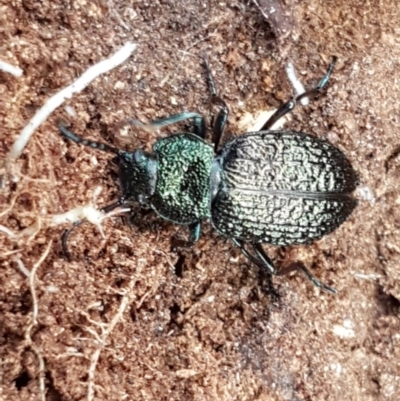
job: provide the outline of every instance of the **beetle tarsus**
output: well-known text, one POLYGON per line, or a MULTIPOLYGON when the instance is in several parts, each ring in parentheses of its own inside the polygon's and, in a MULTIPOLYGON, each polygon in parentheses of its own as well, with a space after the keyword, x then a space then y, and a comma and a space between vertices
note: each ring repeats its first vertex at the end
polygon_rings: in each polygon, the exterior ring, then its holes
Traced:
POLYGON ((332 61, 329 66, 327 72, 324 76, 320 81, 317 86, 311 89, 306 91, 302 94, 291 100, 287 102, 277 109, 276 111, 268 120, 260 130, 260 131, 269 130, 278 120, 288 113, 292 111, 298 102, 302 99, 306 97, 314 97, 320 93, 324 89, 328 83, 333 70, 337 60, 337 56, 334 56, 332 61))
POLYGON ((75 229, 77 227, 86 221, 82 220, 79 220, 79 221, 74 222, 72 227, 70 229, 66 229, 63 233, 61 237, 62 251, 64 258, 69 262, 73 261, 72 260, 71 253, 69 252, 68 245, 68 240, 69 236, 75 229))
POLYGON ((207 56, 203 56, 203 63, 206 70, 207 76, 207 83, 208 83, 211 96, 216 96, 217 94, 215 83, 215 82, 212 75, 207 56))
POLYGON ((305 266, 302 262, 296 262, 289 265, 289 266, 281 270, 276 274, 281 276, 289 273, 296 270, 301 270, 313 284, 322 290, 328 292, 335 294, 337 293, 336 289, 325 284, 318 280, 305 266))
POLYGON ((251 244, 256 257, 250 253, 245 249, 245 244, 243 240, 233 239, 234 244, 238 246, 244 256, 251 262, 259 267, 263 268, 267 270, 269 274, 274 275, 280 276, 285 275, 295 270, 302 270, 309 280, 313 282, 313 284, 322 290, 335 294, 338 292, 335 289, 321 282, 305 267, 303 263, 299 262, 293 263, 289 266, 279 271, 276 270, 272 261, 266 253, 261 244, 257 243, 251 244))
POLYGON ((335 65, 337 61, 337 57, 335 56, 334 56, 332 61, 328 67, 327 72, 324 76, 320 81, 316 87, 309 90, 298 96, 295 100, 297 102, 306 97, 315 97, 325 88, 328 83, 332 73, 335 65))

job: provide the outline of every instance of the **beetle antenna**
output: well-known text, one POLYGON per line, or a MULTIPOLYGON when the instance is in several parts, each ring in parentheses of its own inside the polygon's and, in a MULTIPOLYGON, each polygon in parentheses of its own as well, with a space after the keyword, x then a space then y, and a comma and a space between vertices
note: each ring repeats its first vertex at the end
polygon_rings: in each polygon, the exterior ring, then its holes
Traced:
POLYGON ((90 141, 82 138, 76 135, 63 126, 64 125, 58 124, 58 128, 60 132, 65 138, 69 139, 78 144, 80 144, 96 149, 116 154, 120 156, 121 156, 126 152, 124 151, 104 143, 94 141, 90 141))

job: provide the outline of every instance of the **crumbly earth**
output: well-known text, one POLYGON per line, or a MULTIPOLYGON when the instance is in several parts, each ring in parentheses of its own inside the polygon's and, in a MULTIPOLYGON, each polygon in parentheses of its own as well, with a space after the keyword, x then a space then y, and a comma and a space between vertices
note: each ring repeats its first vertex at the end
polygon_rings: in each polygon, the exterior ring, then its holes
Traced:
POLYGON ((0 159, 4 157, 26 123, 50 96, 69 84, 93 64, 109 56, 129 40, 140 45, 127 62, 99 78, 57 110, 37 130, 10 173, 3 176, 0 200, 0 400, 70 401, 87 400, 242 400, 327 400, 398 401, 400 397, 400 113, 400 9, 395 1, 353 0, 258 1, 259 9, 253 1, 129 0, 64 1, 4 0, 0 2, 0 59, 24 69, 21 79, 0 71, 0 159), (171 252, 171 238, 186 238, 186 229, 155 218, 152 214, 137 210, 129 223, 120 217, 109 218, 103 225, 105 239, 92 224, 81 225, 70 237, 71 263, 62 258, 60 235, 69 224, 49 228, 46 218, 91 202, 97 186, 103 188, 95 203, 100 207, 113 202, 119 195, 112 155, 64 141, 56 131, 57 118, 67 120, 76 134, 131 149, 141 147, 149 150, 156 139, 178 130, 180 126, 158 132, 117 129, 117 124, 128 117, 146 121, 185 111, 209 112, 209 96, 203 69, 198 56, 208 55, 219 93, 229 104, 231 113, 225 139, 243 132, 238 128, 244 116, 275 108, 294 94, 284 68, 291 60, 301 81, 309 88, 321 78, 334 54, 339 59, 326 94, 303 108, 298 105, 286 127, 327 138, 344 152, 360 175, 359 205, 349 220, 332 234, 311 245, 281 249, 265 246, 279 268, 295 260, 302 260, 318 278, 339 290, 337 296, 321 292, 299 273, 273 278, 274 296, 263 272, 249 264, 229 240, 219 237, 206 223, 201 239, 194 249, 171 252), (18 234, 32 225, 34 229, 13 239, 4 233, 4 227, 18 234), (22 266, 37 273, 29 280, 21 270, 22 266), (39 265, 38 261, 49 246, 49 252, 39 265))

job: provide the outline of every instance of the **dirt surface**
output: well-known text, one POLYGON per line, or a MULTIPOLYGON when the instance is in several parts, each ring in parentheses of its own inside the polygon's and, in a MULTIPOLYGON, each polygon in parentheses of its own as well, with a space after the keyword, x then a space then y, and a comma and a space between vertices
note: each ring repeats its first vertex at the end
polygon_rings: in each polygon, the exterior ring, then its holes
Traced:
POLYGON ((399 131, 400 77, 400 11, 395 1, 309 0, 298 2, 258 1, 259 9, 253 1, 199 2, 194 0, 116 1, 0 1, 0 59, 24 69, 21 79, 0 71, 0 156, 2 160, 26 123, 50 96, 72 82, 90 66, 109 56, 129 40, 140 45, 126 63, 102 76, 58 109, 35 133, 0 191, 0 384, 0 400, 199 400, 329 400, 398 401, 400 397, 400 136, 399 131), (207 53, 220 95, 229 103, 231 113, 225 139, 240 133, 241 120, 249 113, 275 108, 294 94, 284 68, 290 60, 307 88, 320 80, 334 54, 339 59, 326 94, 306 107, 297 107, 286 127, 326 138, 346 153, 360 176, 359 205, 349 220, 332 234, 311 245, 281 249, 265 246, 278 267, 301 259, 318 278, 339 290, 337 296, 321 292, 299 273, 272 278, 278 297, 271 295, 264 274, 245 260, 229 241, 219 236, 206 223, 200 242, 191 250, 171 253, 171 238, 187 236, 186 228, 172 225, 138 209, 129 224, 116 216, 103 223, 104 240, 95 226, 84 223, 70 237, 71 263, 62 258, 60 235, 70 224, 49 228, 45 218, 91 202, 97 187, 103 188, 95 203, 101 208, 119 197, 111 155, 64 141, 55 129, 58 117, 68 121, 76 134, 132 149, 142 147, 149 150, 156 139, 180 128, 150 133, 131 129, 124 138, 115 125, 129 117, 147 121, 188 110, 209 114, 209 94, 199 56, 207 53), (4 233, 4 227, 19 235, 13 239, 4 233), (266 20, 271 6, 279 12, 266 20), (22 271, 24 267, 32 272, 29 279, 22 271))

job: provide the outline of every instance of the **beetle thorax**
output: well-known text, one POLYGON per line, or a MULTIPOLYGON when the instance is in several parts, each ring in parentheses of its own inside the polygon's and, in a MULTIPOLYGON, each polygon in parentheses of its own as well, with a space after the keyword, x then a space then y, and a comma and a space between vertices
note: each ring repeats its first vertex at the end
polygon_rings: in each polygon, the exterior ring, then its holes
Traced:
POLYGON ((214 153, 213 148, 197 136, 190 134, 178 134, 157 141, 154 147, 154 153, 157 158, 157 181, 155 190, 150 203, 152 208, 163 218, 179 224, 192 224, 210 216, 210 179, 214 153))

